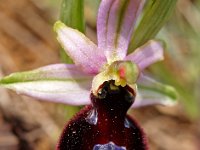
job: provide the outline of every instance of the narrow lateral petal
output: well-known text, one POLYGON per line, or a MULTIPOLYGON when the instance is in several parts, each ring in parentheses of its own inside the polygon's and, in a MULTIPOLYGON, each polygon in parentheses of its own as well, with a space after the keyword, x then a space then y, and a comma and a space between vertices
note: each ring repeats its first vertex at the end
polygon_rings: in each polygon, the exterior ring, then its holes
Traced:
POLYGON ((91 74, 95 74, 99 72, 99 70, 106 61, 105 55, 103 53, 96 45, 83 34, 77 30, 70 28, 64 25, 62 22, 58 21, 57 23, 56 21, 54 28, 58 35, 57 39, 61 44, 66 52, 73 60, 76 65, 80 67, 83 71, 91 74))
POLYGON ((75 65, 55 64, 57 65, 51 65, 30 71, 18 73, 14 73, 8 76, 1 79, 0 82, 0 86, 2 86, 15 91, 20 94, 24 94, 30 96, 44 100, 55 102, 63 103, 71 105, 83 105, 91 103, 89 99, 90 95, 92 77, 87 75, 79 70, 75 65))
POLYGON ((118 57, 116 58, 123 59, 126 55, 128 46, 130 38, 132 32, 138 16, 142 10, 143 6, 145 0, 102 0, 102 1, 99 8, 97 24, 98 42, 98 44, 99 48, 104 49, 107 57, 109 59, 113 57, 118 57))
POLYGON ((147 67, 156 62, 164 59, 163 52, 164 51, 161 42, 153 40, 150 40, 150 41, 146 43, 146 44, 141 47, 137 49, 132 53, 126 57, 126 60, 130 60, 134 62, 138 65, 141 70, 145 69, 147 67))
POLYGON ((149 105, 158 104, 164 105, 171 106, 175 104, 178 97, 178 95, 176 91, 172 86, 166 85, 163 84, 156 81, 155 80, 143 75, 141 75, 138 81, 138 89, 136 99, 132 107, 137 107, 149 105))

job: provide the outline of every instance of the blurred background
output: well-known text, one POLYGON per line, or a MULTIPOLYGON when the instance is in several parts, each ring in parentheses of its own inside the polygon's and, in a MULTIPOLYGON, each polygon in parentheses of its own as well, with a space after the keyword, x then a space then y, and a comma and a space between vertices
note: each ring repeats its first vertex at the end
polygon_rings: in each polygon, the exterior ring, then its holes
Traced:
MULTIPOLYGON (((151 150, 200 150, 200 121, 199 117, 200 95, 200 6, 200 0, 179 0, 176 8, 171 18, 159 33, 157 37, 166 41, 167 45, 165 53, 165 61, 157 63, 147 70, 155 79, 174 86, 178 91, 180 95, 179 101, 177 105, 173 107, 151 106, 130 110, 129 114, 136 118, 144 129, 147 135, 151 150)), ((8 0, 0 0, 0 75, 1 77, 17 71, 23 71, 33 69, 44 65, 61 62, 59 54, 60 48, 52 28, 53 23, 58 20, 61 0, 22 0, 18 1, 8 0)), ((63 127, 67 122, 81 107, 75 107, 35 100, 25 96, 20 96, 13 92, 0 88, 0 150, 54 150, 55 146, 63 127)), ((85 0, 86 34, 96 43, 96 15, 98 7, 98 1, 90 0, 85 0)))

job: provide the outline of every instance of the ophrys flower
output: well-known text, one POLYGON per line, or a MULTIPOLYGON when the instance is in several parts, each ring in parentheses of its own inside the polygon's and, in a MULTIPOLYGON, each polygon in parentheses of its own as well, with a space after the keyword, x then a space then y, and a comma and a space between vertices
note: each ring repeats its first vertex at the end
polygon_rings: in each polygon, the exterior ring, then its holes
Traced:
POLYGON ((163 59, 163 47, 160 41, 151 40, 131 53, 127 54, 130 38, 134 32, 136 21, 142 10, 144 4, 144 0, 102 0, 99 9, 97 23, 97 33, 98 41, 97 46, 83 34, 76 30, 66 26, 60 21, 56 22, 54 28, 57 33, 59 41, 68 55, 71 57, 75 64, 56 64, 47 66, 31 71, 19 73, 15 73, 0 80, 0 85, 18 92, 41 99, 64 103, 71 105, 85 105, 90 104, 92 99, 92 106, 89 106, 82 110, 78 116, 71 121, 65 129, 61 138, 59 148, 74 147, 80 146, 91 149, 96 145, 105 147, 114 146, 118 148, 129 147, 136 149, 146 149, 146 145, 142 131, 137 123, 128 116, 126 114, 130 106, 136 107, 144 105, 157 103, 164 104, 173 104, 176 97, 176 92, 172 87, 164 85, 155 81, 144 75, 143 70, 150 65, 163 59), (91 134, 93 138, 89 140, 87 133, 91 134), (75 137, 77 141, 73 141, 75 137), (111 132, 112 128, 115 131, 111 132), (123 138, 118 138, 123 135, 123 138))

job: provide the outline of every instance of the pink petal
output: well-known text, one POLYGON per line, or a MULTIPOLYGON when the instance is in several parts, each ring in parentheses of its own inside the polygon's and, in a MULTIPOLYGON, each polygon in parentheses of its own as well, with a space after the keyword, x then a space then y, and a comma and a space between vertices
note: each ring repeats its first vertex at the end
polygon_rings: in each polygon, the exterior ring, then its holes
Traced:
POLYGON ((17 91, 18 94, 22 94, 36 98, 43 100, 48 101, 59 103, 62 103, 70 105, 86 105, 91 103, 90 100, 90 91, 88 87, 85 86, 91 85, 91 82, 88 81, 82 82, 78 84, 74 82, 52 81, 51 82, 47 81, 42 81, 44 82, 33 82, 19 83, 11 85, 10 84, 7 88, 17 91), (87 90, 83 88, 88 88, 88 90, 87 90))
POLYGON ((105 53, 109 59, 111 57, 114 55, 122 59, 126 56, 128 46, 131 34, 133 30, 136 20, 142 9, 143 8, 144 0, 128 0, 124 1, 120 0, 102 0, 99 10, 98 15, 97 25, 98 41, 98 45, 100 48, 105 50, 105 53))
POLYGON ((91 88, 92 76, 89 76, 81 71, 74 65, 57 64, 55 65, 51 65, 34 70, 25 72, 18 73, 14 73, 0 80, 0 84, 4 87, 11 89, 15 91, 20 94, 24 94, 30 96, 40 99, 54 102, 63 103, 71 105, 85 105, 90 103, 90 92, 91 88))
POLYGON ((83 34, 77 30, 70 28, 66 26, 62 23, 59 21, 55 23, 55 29, 58 35, 58 40, 61 44, 65 50, 67 54, 71 57, 76 65, 80 67, 83 71, 88 73, 91 74, 97 74, 104 63, 105 63, 106 59, 102 51, 91 41, 83 34))
POLYGON ((167 85, 165 85, 156 81, 155 80, 143 75, 141 75, 138 81, 138 89, 135 101, 132 107, 139 107, 149 105, 153 105, 158 104, 163 105, 172 106, 175 104, 178 97, 176 90, 171 86, 167 85))
MULTIPOLYGON (((54 78, 57 79, 66 79, 71 78, 73 79, 88 78, 92 79, 93 76, 83 72, 80 68, 73 64, 51 64, 53 65, 49 65, 47 66, 41 67, 32 71, 32 72, 36 72, 40 73, 40 76, 38 76, 38 79, 42 79, 44 78, 49 79, 50 77, 50 79, 54 78)), ((34 77, 33 75, 33 80, 35 80, 34 77)), ((30 76, 29 78, 31 78, 30 76)))
POLYGON ((134 62, 138 65, 141 70, 145 69, 147 67, 156 62, 164 59, 163 52, 163 47, 161 43, 157 41, 151 40, 141 47, 137 49, 132 53, 126 57, 126 60, 130 60, 134 62))

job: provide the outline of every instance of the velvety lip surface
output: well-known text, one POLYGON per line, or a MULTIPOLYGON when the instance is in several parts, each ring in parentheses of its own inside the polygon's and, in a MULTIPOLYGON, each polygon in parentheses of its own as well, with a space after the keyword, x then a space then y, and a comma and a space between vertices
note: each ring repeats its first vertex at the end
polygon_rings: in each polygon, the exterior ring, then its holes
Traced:
POLYGON ((126 114, 128 109, 132 104, 134 100, 134 95, 130 94, 126 87, 121 87, 121 86, 117 89, 110 89, 110 84, 113 82, 106 82, 102 88, 103 94, 101 94, 97 97, 91 94, 92 105, 87 106, 80 111, 66 126, 64 129, 57 148, 59 150, 67 150, 65 149, 74 150, 79 150, 77 149, 86 150, 93 150, 94 146, 99 144, 104 145, 102 144, 107 144, 111 142, 115 144, 116 146, 120 147, 124 147, 128 150, 147 150, 146 138, 143 131, 140 127, 136 121, 126 114))

